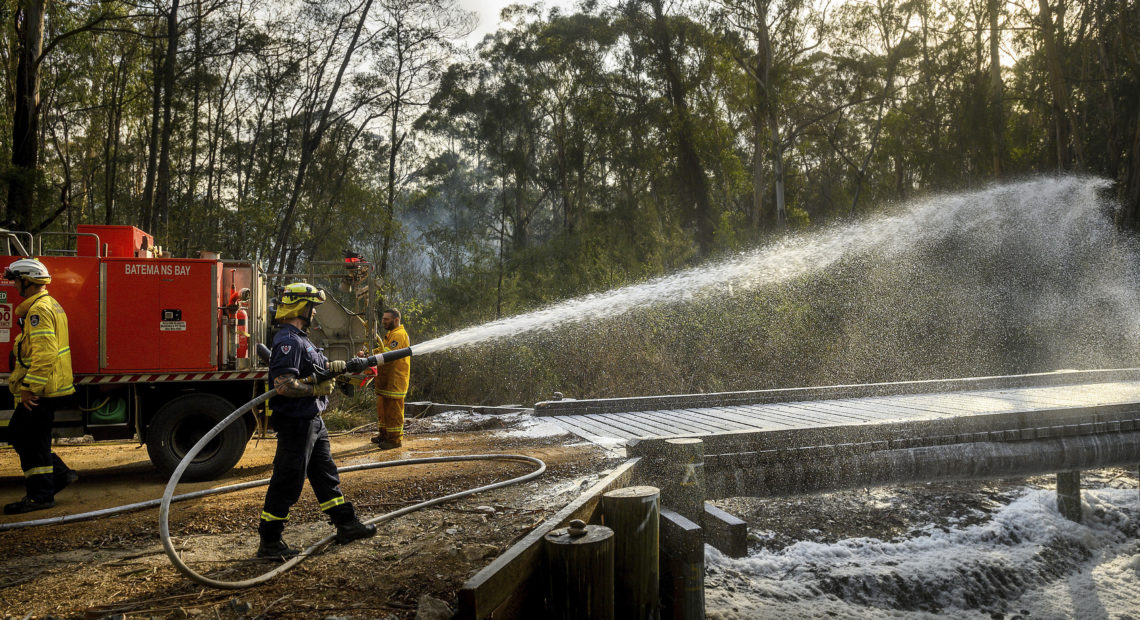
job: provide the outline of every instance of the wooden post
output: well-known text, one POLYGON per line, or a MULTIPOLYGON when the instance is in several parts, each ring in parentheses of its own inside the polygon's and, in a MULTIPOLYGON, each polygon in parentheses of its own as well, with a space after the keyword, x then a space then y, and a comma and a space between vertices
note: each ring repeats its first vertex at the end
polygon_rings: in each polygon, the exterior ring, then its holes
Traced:
POLYGON ((490 617, 501 618, 521 618, 536 617, 546 609, 544 598, 546 589, 545 562, 545 535, 574 519, 589 521, 596 512, 603 492, 631 485, 635 469, 642 459, 632 458, 617 467, 607 476, 531 531, 500 556, 469 579, 458 592, 459 608, 457 615, 461 620, 483 620, 490 617))
POLYGON ((704 471, 704 442, 699 438, 681 438, 652 443, 645 447, 645 476, 661 488, 661 582, 662 618, 695 620, 704 618, 704 532, 700 526, 704 519, 705 480, 704 471))
POLYGON ((615 591, 622 593, 615 601, 616 618, 657 620, 660 616, 659 602, 659 534, 660 490, 651 486, 633 486, 604 493, 601 503, 602 523, 614 531, 614 565, 615 591))
POLYGON ((551 620, 577 620, 583 618, 593 618, 604 620, 614 620, 614 535, 610 528, 598 525, 586 525, 582 520, 573 520, 569 527, 552 531, 545 536, 547 579, 547 598, 548 604, 545 615, 551 620))
POLYGON ((704 459, 704 444, 701 439, 691 438, 666 440, 662 451, 651 465, 658 467, 661 474, 661 498, 663 506, 675 511, 696 524, 702 523, 704 516, 705 488, 704 459))
POLYGON ((1057 504, 1059 512, 1067 519, 1078 523, 1082 522, 1080 471, 1070 471, 1068 472, 1058 472, 1057 477, 1057 504))
POLYGON ((662 618, 673 620, 702 620, 704 616, 704 532, 698 524, 667 508, 661 508, 661 582, 662 618))

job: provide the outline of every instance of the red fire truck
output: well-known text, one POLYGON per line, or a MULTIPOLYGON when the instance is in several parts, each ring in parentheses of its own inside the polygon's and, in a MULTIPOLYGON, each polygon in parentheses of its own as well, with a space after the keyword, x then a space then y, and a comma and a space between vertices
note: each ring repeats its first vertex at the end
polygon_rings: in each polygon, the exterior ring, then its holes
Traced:
MULTIPOLYGON (((96 440, 134 438, 145 445, 156 468, 169 475, 196 441, 233 410, 267 389, 267 368, 255 355, 257 344, 270 342, 268 277, 254 261, 225 260, 205 251, 200 258, 165 258, 150 234, 131 226, 80 225, 76 233, 30 233, 0 230, 0 269, 29 254, 41 259, 53 277, 48 289, 67 312, 77 396, 74 409, 57 411, 53 432, 56 437, 92 436, 96 440), (44 249, 44 244, 65 245, 65 249, 44 249)), ((324 347, 330 359, 348 359, 365 344, 369 330, 363 312, 352 312, 336 301, 319 306, 311 331, 315 345, 324 347)), ((233 424, 206 447, 185 473, 186 480, 212 480, 232 468, 241 457, 249 438, 264 425, 264 411, 258 411, 233 424)), ((17 330, 13 310, 21 301, 13 281, 0 280, 0 359, 9 358, 17 330)), ((15 405, 5 386, 0 393, 0 441, 7 441, 7 426, 15 405)), ((345 265, 340 288, 350 290, 368 264, 357 260, 345 265)), ((320 280, 314 273, 286 277, 320 280)), ((353 296, 368 306, 366 293, 353 296)))

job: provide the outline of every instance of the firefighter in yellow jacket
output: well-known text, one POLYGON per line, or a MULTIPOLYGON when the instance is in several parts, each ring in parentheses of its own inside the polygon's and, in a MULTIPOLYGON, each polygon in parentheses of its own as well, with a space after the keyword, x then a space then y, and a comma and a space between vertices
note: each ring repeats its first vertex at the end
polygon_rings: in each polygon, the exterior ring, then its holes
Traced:
MULTIPOLYGON (((404 429, 404 404, 409 385, 410 371, 410 356, 398 360, 378 367, 374 387, 377 397, 378 427, 380 432, 370 440, 382 449, 401 448, 404 429)), ((407 332, 401 324, 401 316, 398 310, 391 308, 384 311, 382 318, 382 326, 387 331, 379 346, 372 353, 380 353, 411 346, 407 332)))
POLYGON ((10 441, 19 457, 25 477, 26 496, 19 501, 4 506, 4 514, 19 514, 54 507, 54 495, 79 477, 51 450, 51 431, 56 410, 74 394, 67 316, 59 303, 51 297, 46 288, 52 277, 45 266, 36 259, 28 258, 15 261, 4 271, 4 278, 15 282, 19 296, 25 298, 14 311, 22 329, 13 346, 13 366, 9 381, 9 388, 14 397, 16 404, 9 426, 10 441))

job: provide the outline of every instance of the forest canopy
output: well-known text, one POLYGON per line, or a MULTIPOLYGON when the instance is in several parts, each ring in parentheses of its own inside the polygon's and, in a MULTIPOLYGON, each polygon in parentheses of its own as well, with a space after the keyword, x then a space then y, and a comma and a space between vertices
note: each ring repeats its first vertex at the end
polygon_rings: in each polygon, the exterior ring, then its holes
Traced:
POLYGON ((5 105, 0 115, 5 228, 68 231, 83 223, 130 224, 150 231, 177 256, 213 249, 228 258, 258 259, 270 270, 296 271, 312 260, 337 260, 349 249, 375 262, 386 302, 400 305, 421 337, 675 270, 792 231, 855 217, 918 194, 980 186, 1002 179, 1075 170, 1112 180, 1118 229, 1134 231, 1140 217, 1140 13, 1136 0, 781 0, 587 0, 569 9, 526 3, 504 9, 498 29, 477 43, 466 40, 475 23, 453 0, 165 0, 161 2, 2 0, 5 105))

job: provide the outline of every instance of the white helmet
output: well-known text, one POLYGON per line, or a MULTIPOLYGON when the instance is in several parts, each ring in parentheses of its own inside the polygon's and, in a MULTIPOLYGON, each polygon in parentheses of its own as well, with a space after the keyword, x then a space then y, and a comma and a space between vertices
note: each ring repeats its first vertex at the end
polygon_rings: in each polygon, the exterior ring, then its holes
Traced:
POLYGON ((37 284, 46 284, 51 282, 51 276, 45 265, 35 258, 27 258, 17 260, 10 264, 3 273, 5 279, 14 280, 22 279, 37 284))

